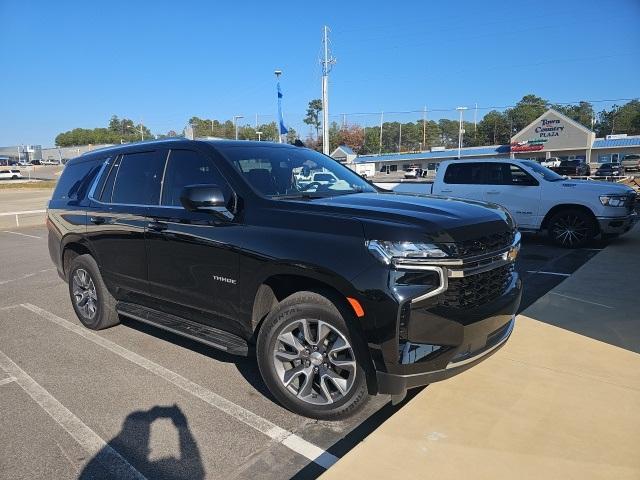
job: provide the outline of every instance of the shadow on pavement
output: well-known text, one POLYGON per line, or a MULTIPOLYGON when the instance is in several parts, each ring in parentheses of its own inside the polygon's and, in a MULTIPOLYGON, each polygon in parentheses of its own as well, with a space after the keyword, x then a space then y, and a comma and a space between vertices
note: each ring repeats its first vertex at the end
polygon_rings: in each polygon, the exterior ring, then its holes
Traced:
MULTIPOLYGON (((412 399, 427 387, 426 386, 409 390, 406 397, 401 403, 392 406, 391 401, 365 419, 358 425, 328 448, 325 450, 337 457, 341 458, 357 445, 412 399)), ((314 479, 323 474, 326 470, 312 462, 311 462, 290 479, 295 480, 301 480, 314 479)))
MULTIPOLYGON (((178 406, 174 405, 165 407, 157 406, 145 411, 135 411, 127 416, 118 435, 107 443, 148 479, 182 479, 199 480, 204 478, 205 472, 197 444, 190 431, 186 418, 178 406), (178 433, 180 453, 178 457, 166 457, 155 460, 148 459, 151 452, 150 440, 151 426, 157 419, 170 419, 178 433)), ((110 468, 101 462, 101 451, 92 458, 78 477, 81 480, 104 478, 104 472, 110 468)))
POLYGON ((224 363, 233 363, 241 374, 249 384, 253 386, 259 393, 273 402, 277 403, 262 380, 256 362, 253 347, 249 345, 249 356, 243 357, 229 354, 198 342, 172 333, 150 325, 133 320, 120 316, 121 324, 157 338, 190 350, 217 361, 224 363))

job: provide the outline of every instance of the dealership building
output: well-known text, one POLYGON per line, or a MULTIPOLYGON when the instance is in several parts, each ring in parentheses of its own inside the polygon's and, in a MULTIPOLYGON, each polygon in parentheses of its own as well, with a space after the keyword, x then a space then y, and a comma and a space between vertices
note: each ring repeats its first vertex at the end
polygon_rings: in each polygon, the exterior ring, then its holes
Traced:
POLYGON ((540 161, 554 157, 562 159, 582 159, 594 166, 603 163, 620 161, 626 154, 640 154, 640 136, 610 135, 605 138, 596 138, 595 133, 584 126, 555 110, 549 109, 543 114, 511 138, 510 144, 452 149, 446 149, 442 147, 435 147, 428 151, 356 156, 346 147, 339 147, 331 154, 335 158, 341 160, 358 173, 365 174, 369 177, 389 173, 405 171, 414 166, 434 173, 441 161, 456 159, 510 158, 533 159, 540 161))

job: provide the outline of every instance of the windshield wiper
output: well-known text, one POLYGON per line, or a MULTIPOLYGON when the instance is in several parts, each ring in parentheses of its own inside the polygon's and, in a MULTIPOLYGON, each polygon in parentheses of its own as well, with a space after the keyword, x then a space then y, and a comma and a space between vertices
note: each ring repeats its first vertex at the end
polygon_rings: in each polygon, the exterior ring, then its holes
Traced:
POLYGON ((289 200, 293 199, 295 200, 299 199, 308 200, 323 198, 327 196, 310 193, 305 193, 299 192, 301 193, 291 194, 272 195, 270 198, 280 200, 289 200))

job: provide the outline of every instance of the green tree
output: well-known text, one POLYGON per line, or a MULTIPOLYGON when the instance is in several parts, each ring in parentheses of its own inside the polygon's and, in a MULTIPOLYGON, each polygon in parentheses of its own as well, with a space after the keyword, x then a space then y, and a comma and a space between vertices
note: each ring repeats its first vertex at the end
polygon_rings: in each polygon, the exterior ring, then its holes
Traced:
POLYGON ((510 137, 516 132, 521 130, 528 125, 545 112, 548 108, 548 102, 542 98, 532 94, 529 94, 522 97, 515 107, 505 110, 505 115, 509 121, 510 125, 510 137))
POLYGON ((309 102, 307 110, 306 116, 303 120, 305 124, 307 124, 315 128, 316 134, 317 139, 319 135, 319 129, 321 125, 320 116, 321 111, 322 113, 322 101, 319 99, 314 99, 309 102))
POLYGON ((492 110, 486 114, 478 124, 478 135, 480 139, 481 145, 492 145, 509 144, 511 136, 509 121, 504 114, 496 110, 492 110))
POLYGON ((595 117, 595 115, 592 104, 582 100, 578 105, 554 105, 552 108, 562 113, 577 122, 590 129, 592 128, 592 123, 595 117))

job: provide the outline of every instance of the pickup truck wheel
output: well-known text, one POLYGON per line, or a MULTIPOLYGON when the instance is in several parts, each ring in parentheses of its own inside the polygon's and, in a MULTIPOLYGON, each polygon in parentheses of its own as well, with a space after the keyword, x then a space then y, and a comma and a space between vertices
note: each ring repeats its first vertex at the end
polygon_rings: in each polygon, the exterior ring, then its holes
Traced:
POLYGON ((595 235, 595 228, 593 220, 587 213, 577 209, 567 209, 556 213, 549 221, 548 231, 551 239, 556 245, 566 248, 578 248, 583 246, 589 242, 595 235))
POLYGON ((324 296, 311 292, 298 292, 283 300, 266 318, 260 330, 257 345, 257 359, 261 374, 269 390, 283 406, 296 413, 309 417, 324 420, 334 420, 349 416, 361 408, 368 398, 365 375, 358 358, 343 317, 333 303, 324 296))
POLYGON ((74 258, 71 263, 68 275, 68 287, 74 311, 83 325, 91 330, 98 330, 110 327, 119 323, 119 317, 115 309, 116 301, 107 289, 100 274, 99 269, 94 259, 88 253, 74 258))

